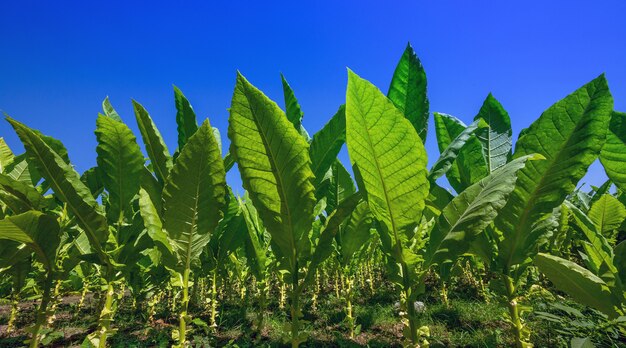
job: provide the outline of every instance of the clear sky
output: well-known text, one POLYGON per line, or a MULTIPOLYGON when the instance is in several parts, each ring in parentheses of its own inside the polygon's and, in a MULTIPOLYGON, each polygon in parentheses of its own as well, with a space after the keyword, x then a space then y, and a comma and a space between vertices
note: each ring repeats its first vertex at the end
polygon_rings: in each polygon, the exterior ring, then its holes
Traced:
MULTIPOLYGON (((547 107, 605 71, 618 110, 626 110, 626 1, 357 1, 171 1, 167 2, 93 1, 0 1, 0 111, 65 142, 72 161, 80 172, 96 164, 95 120, 106 95, 138 136, 130 101, 132 97, 146 107, 161 130, 171 151, 176 149, 176 130, 172 83, 183 89, 200 119, 207 117, 220 130, 226 143, 228 109, 238 69, 269 96, 283 106, 279 73, 283 72, 294 89, 305 114, 304 124, 311 134, 321 128, 344 100, 348 66, 386 92, 395 66, 407 42, 411 42, 426 69, 432 111, 451 113, 469 123, 490 91, 510 113, 515 134, 535 120, 547 107)), ((3 120, 0 133, 17 153, 24 150, 10 127, 3 120)), ((431 126, 427 146, 431 164, 438 154, 431 126)), ((601 167, 594 165, 586 181, 598 183, 604 178, 601 167)), ((237 171, 230 172, 227 179, 236 189, 241 184, 237 171)), ((345 150, 341 160, 348 164, 345 150)))

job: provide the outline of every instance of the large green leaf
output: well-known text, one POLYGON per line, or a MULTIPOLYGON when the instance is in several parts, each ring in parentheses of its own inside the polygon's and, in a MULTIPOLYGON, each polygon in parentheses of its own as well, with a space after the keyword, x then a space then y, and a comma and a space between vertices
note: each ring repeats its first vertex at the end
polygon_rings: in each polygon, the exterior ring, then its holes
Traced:
POLYGON ((103 113, 104 111, 104 116, 111 118, 119 122, 122 122, 120 115, 119 115, 110 102, 108 95, 103 101, 102 103, 103 113))
POLYGON ((428 128, 429 108, 429 102, 427 96, 427 83, 425 71, 409 42, 395 70, 388 92, 388 97, 393 103, 405 116, 411 123, 416 130, 421 140, 425 143, 428 128))
POLYGON ((346 222, 344 227, 341 231, 340 235, 341 259, 344 266, 348 265, 352 261, 353 255, 359 251, 368 240, 372 237, 371 230, 373 222, 372 215, 366 202, 362 200, 351 213, 346 222))
POLYGON ((180 89, 173 85, 174 90, 176 110, 177 109, 176 119, 178 135, 178 151, 181 151, 184 146, 190 137, 197 131, 198 127, 195 113, 191 105, 180 89))
POLYGON ((618 271, 618 274, 622 285, 626 284, 626 241, 621 241, 614 249, 614 264, 618 271))
POLYGON ((210 124, 207 118, 198 130, 187 141, 176 161, 172 169, 163 191, 164 207, 164 226, 178 259, 179 265, 183 270, 189 269, 198 258, 216 226, 223 215, 222 210, 225 205, 225 173, 220 152, 210 124))
POLYGON ((67 209, 76 216, 76 222, 86 233, 91 245, 104 261, 105 257, 101 251, 101 246, 108 238, 108 227, 106 219, 99 209, 98 205, 88 188, 82 182, 78 174, 71 165, 67 164, 62 157, 43 141, 37 133, 23 124, 10 118, 7 118, 23 143, 29 157, 36 165, 39 171, 49 184, 57 197, 67 205, 67 209))
POLYGON ((345 131, 346 127, 345 114, 345 107, 343 104, 337 112, 325 126, 321 130, 314 134, 313 138, 310 144, 309 152, 311 160, 311 168, 315 177, 315 186, 318 187, 319 183, 323 180, 325 175, 337 157, 346 139, 345 131))
POLYGON ((132 101, 138 127, 142 136, 143 142, 154 172, 162 185, 164 185, 172 166, 172 160, 168 149, 158 129, 148 113, 142 105, 133 100, 132 101))
POLYGON ((427 177, 427 155, 421 140, 413 126, 385 95, 369 82, 349 70, 346 107, 347 139, 348 150, 360 190, 364 192, 373 216, 381 222, 381 239, 387 252, 391 254, 397 262, 406 263, 405 253, 406 247, 413 237, 415 228, 419 221, 429 192, 429 183, 427 177))
POLYGON ((39 191, 29 184, 14 179, 8 175, 0 174, 0 188, 11 195, 20 200, 23 204, 31 209, 38 210, 41 206, 42 200, 43 202, 43 197, 39 191))
POLYGON ((542 159, 537 155, 529 155, 518 158, 494 171, 488 176, 465 190, 451 201, 443 210, 435 227, 431 232, 424 259, 424 265, 427 267, 434 263, 455 261, 458 256, 468 251, 471 241, 489 225, 496 217, 500 209, 506 204, 508 197, 515 187, 518 171, 522 169, 529 160, 542 159))
POLYGON ((48 270, 55 268, 56 253, 60 240, 59 226, 55 218, 37 211, 30 211, 17 215, 8 217, 0 221, 0 239, 6 239, 25 244, 29 248, 34 252, 37 258, 44 266, 48 270))
POLYGON ((598 260, 596 269, 600 268, 600 263, 602 262, 613 272, 617 272, 613 265, 613 252, 608 242, 594 223, 585 213, 568 201, 564 202, 574 218, 572 227, 577 227, 587 239, 588 243, 583 245, 588 256, 594 260, 598 260))
POLYGON ((600 154, 600 160, 605 170, 607 175, 622 191, 626 191, 626 113, 618 112, 613 111, 605 143, 600 154))
POLYGON ((473 120, 483 119, 490 127, 481 129, 477 134, 478 138, 483 146, 483 152, 489 171, 492 172, 506 163, 511 154, 512 142, 512 135, 511 122, 508 114, 497 100, 490 93, 485 100, 478 114, 473 120))
POLYGON ((429 173, 429 179, 433 181, 442 176, 451 169, 454 161, 477 129, 481 129, 486 127, 485 123, 479 119, 468 126, 457 136, 450 143, 442 153, 439 158, 432 167, 429 173))
POLYGON ((230 151, 238 164, 243 184, 259 214, 280 254, 287 258, 290 269, 294 268, 300 243, 305 243, 313 221, 313 211, 316 203, 313 184, 314 176, 310 168, 310 161, 307 142, 298 133, 281 109, 242 76, 238 74, 230 110, 228 135, 231 141, 230 151))
POLYGON ((285 103, 286 113, 287 118, 294 126, 300 132, 302 119, 304 115, 292 89, 285 78, 283 74, 281 74, 281 80, 282 84, 285 103))
POLYGON ((6 143, 3 137, 0 137, 0 173, 4 173, 6 166, 12 162, 15 156, 14 155, 10 148, 6 143))
POLYGON ((134 196, 138 193, 140 185, 140 176, 143 169, 144 158, 132 132, 125 124, 110 117, 100 116, 96 120, 97 127, 95 132, 98 144, 96 148, 100 177, 108 194, 108 215, 111 222, 117 222, 126 214, 132 213, 131 202, 134 196))
POLYGON ((549 254, 539 253, 534 260, 535 263, 544 274, 554 283, 556 287, 563 291, 582 304, 596 309, 614 318, 619 315, 615 307, 610 290, 603 280, 587 270, 573 262, 549 254))
POLYGON ((626 207, 616 198, 610 194, 607 193, 602 195, 591 207, 588 213, 589 218, 596 226, 596 227, 601 234, 610 241, 614 241, 617 236, 617 231, 624 221, 626 217, 626 207))
POLYGON ((327 191, 325 192, 326 202, 326 210, 329 214, 336 209, 338 205, 348 197, 355 193, 356 191, 353 180, 347 170, 337 158, 331 168, 331 175, 329 179, 324 182, 327 183, 327 191))
MULTIPOLYGON (((481 144, 476 135, 471 134, 456 155, 456 159, 445 172, 447 180, 458 194, 468 187, 477 182, 488 174, 486 163, 482 154, 481 144)), ((443 156, 446 151, 453 143, 457 137, 461 136, 466 127, 462 122, 453 116, 440 113, 434 113, 435 127, 439 151, 443 156)))
POLYGON ((562 203, 567 195, 574 191, 577 183, 585 174, 590 164, 597 158, 605 139, 613 103, 606 80, 602 75, 550 107, 521 135, 516 144, 514 158, 536 153, 543 155, 547 160, 530 162, 520 172, 516 187, 509 200, 496 221, 497 225, 504 235, 504 239, 499 249, 501 264, 505 270, 522 263, 537 250, 536 243, 547 232, 535 225, 562 203))

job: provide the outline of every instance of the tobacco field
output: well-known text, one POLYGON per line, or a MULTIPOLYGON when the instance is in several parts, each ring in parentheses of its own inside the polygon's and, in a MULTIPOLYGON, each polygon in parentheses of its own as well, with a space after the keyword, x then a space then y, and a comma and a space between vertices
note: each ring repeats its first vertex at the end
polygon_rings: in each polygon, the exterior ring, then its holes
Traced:
POLYGON ((199 120, 183 92, 174 86, 175 123, 155 125, 145 106, 133 100, 134 115, 119 115, 107 97, 95 121, 96 166, 79 174, 61 140, 45 135, 46 129, 5 115, 24 147, 11 148, 0 138, 0 346, 5 347, 299 347, 626 347, 626 114, 613 110, 613 98, 604 74, 591 80, 545 110, 527 129, 513 131, 507 109, 490 93, 468 124, 453 116, 429 110, 425 69, 409 44, 401 56, 386 92, 348 69, 345 102, 318 132, 310 133, 301 125, 304 112, 286 78, 280 75, 285 100, 273 101, 238 72, 231 103, 227 130, 212 127, 209 119, 199 120), (589 166, 598 160, 609 179, 605 182, 583 182, 589 166), (178 134, 176 149, 167 148, 158 127, 175 127, 178 134), (428 162, 424 141, 435 136, 440 156, 428 162), (237 170, 244 188, 230 188, 225 174, 237 170), (349 154, 349 164, 337 157, 344 146, 349 154), (135 122, 140 134, 133 134, 128 122, 135 122), (431 121, 436 134, 426 134, 431 121), (221 145, 227 136, 230 147, 221 145))

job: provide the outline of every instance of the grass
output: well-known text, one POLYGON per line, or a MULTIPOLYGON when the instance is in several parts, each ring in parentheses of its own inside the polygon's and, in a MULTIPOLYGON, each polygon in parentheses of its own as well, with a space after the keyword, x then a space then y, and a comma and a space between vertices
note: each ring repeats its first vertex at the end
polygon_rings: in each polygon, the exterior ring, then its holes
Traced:
MULTIPOLYGON (((344 323, 343 302, 331 292, 327 292, 320 298, 317 311, 312 311, 310 304, 305 302, 304 318, 309 339, 302 347, 401 347, 402 329, 398 314, 394 309, 395 295, 388 289, 383 289, 370 296, 355 296, 355 314, 361 330, 352 341, 344 323)), ((429 326, 431 336, 429 340, 431 347, 510 347, 512 343, 509 327, 505 320, 503 307, 497 303, 474 300, 452 296, 448 307, 427 296, 424 312, 419 313, 419 324, 429 326)), ((260 338, 253 330, 256 313, 253 306, 236 297, 223 299, 218 320, 219 328, 215 332, 197 325, 190 336, 198 347, 220 346, 233 347, 281 347, 288 337, 289 319, 275 302, 270 305, 266 316, 265 327, 260 338)), ((109 339, 110 347, 169 347, 172 342, 171 333, 177 324, 176 317, 166 303, 160 304, 153 322, 147 324, 131 308, 130 298, 126 297, 119 310, 114 325, 119 331, 109 339)), ((96 300, 91 299, 86 307, 76 314, 75 304, 62 303, 58 308, 57 317, 53 327, 62 337, 53 345, 63 347, 79 347, 86 335, 94 330, 97 317, 96 300)), ((564 319, 562 323, 548 322, 540 315, 527 315, 527 323, 533 331, 532 340, 535 346, 567 346, 569 339, 566 329, 568 317, 563 308, 551 307, 550 303, 534 298, 536 308, 561 315, 564 319)), ((3 332, 6 326, 0 326, 0 347, 20 347, 27 336, 23 329, 33 321, 33 303, 25 303, 17 323, 20 330, 15 334, 8 336, 3 332)), ((209 315, 207 310, 192 307, 192 316, 208 323, 209 315)), ((0 323, 6 323, 8 312, 0 309, 0 323)), ((581 314, 580 322, 589 317, 585 314, 581 314)))

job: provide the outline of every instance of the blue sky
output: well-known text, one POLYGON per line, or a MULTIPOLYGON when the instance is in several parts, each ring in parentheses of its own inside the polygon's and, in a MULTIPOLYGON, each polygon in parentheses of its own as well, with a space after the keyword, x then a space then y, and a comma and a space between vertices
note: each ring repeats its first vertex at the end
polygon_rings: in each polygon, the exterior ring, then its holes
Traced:
MULTIPOLYGON (((137 2, 120 1, 90 2, 3 1, 0 5, 0 110, 64 142, 77 169, 82 172, 95 164, 95 121, 102 100, 107 94, 124 119, 137 134, 130 98, 136 99, 146 107, 161 130, 171 151, 177 146, 172 83, 180 87, 192 103, 200 120, 208 116, 225 138, 229 105, 237 69, 279 104, 283 105, 279 72, 286 75, 305 113, 304 124, 311 134, 321 128, 344 100, 348 66, 386 92, 395 66, 407 42, 411 42, 427 70, 431 111, 448 112, 467 122, 474 117, 487 94, 491 91, 511 115, 515 134, 535 120, 547 107, 605 71, 618 110, 626 110, 626 1, 349 1, 318 1, 302 2, 244 1, 212 2, 203 1, 137 2)), ((23 149, 7 122, 0 122, 0 133, 17 153, 23 149)), ((594 164, 586 181, 599 183, 604 176, 600 167, 594 164)), ((438 154, 432 128, 427 143, 431 164, 438 154)), ((230 184, 238 188, 241 182, 235 170, 228 174, 230 184)))

